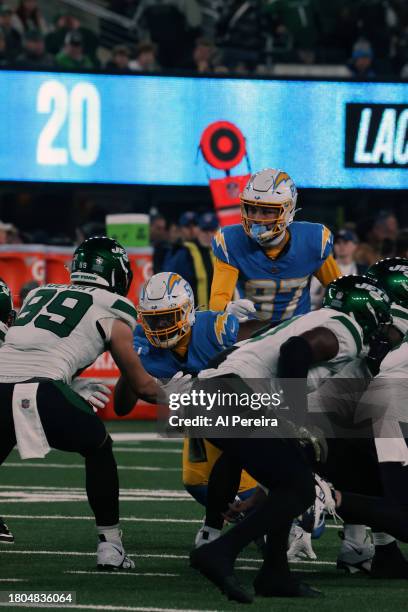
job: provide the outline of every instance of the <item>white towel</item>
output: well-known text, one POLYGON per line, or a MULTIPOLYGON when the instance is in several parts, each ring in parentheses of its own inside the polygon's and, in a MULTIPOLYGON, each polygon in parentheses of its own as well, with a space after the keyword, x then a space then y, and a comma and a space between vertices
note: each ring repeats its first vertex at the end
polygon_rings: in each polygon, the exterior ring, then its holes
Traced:
POLYGON ((14 386, 13 398, 12 403, 14 423, 18 449, 21 459, 44 458, 51 449, 49 445, 38 413, 37 404, 37 395, 38 383, 19 383, 14 386))

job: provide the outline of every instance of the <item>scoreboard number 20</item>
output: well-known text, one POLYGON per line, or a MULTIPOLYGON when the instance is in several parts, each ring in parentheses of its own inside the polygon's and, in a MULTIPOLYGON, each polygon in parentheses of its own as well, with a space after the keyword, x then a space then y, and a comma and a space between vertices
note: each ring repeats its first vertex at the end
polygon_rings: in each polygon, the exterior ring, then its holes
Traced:
POLYGON ((38 90, 36 111, 41 114, 48 114, 49 118, 42 129, 38 139, 36 155, 37 163, 41 165, 63 166, 68 164, 70 160, 78 166, 86 167, 94 164, 99 156, 101 140, 101 105, 99 92, 92 83, 82 82, 78 83, 69 90, 65 85, 55 79, 43 83, 38 90), (66 143, 56 143, 56 140, 63 128, 66 135, 66 143))

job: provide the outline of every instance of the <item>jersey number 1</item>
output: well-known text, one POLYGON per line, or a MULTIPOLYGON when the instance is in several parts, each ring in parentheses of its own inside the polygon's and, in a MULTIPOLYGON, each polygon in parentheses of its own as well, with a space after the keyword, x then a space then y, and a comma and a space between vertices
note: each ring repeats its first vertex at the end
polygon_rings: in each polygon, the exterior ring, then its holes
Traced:
POLYGON ((15 325, 23 326, 33 321, 36 328, 47 330, 62 338, 69 336, 73 329, 77 326, 93 303, 93 299, 91 295, 87 294, 83 294, 76 291, 68 290, 63 291, 57 294, 57 289, 39 289, 31 299, 24 306, 20 312, 15 322, 15 325), (46 306, 46 313, 38 314, 46 306))

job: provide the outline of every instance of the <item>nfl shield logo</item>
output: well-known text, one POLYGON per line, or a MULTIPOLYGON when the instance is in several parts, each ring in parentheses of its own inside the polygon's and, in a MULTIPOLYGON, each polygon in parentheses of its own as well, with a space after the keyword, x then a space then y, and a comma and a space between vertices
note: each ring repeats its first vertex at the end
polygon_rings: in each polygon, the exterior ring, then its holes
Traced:
POLYGON ((24 399, 21 401, 21 405, 23 409, 29 409, 30 407, 30 399, 24 399))

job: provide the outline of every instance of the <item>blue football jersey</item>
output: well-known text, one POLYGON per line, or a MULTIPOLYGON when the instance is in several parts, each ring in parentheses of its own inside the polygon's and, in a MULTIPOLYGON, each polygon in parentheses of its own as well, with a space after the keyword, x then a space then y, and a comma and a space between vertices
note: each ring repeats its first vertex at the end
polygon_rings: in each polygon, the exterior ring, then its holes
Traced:
POLYGON ((318 270, 332 252, 333 240, 330 230, 321 224, 306 222, 292 222, 288 228, 290 240, 276 260, 269 258, 258 244, 245 233, 242 225, 231 225, 220 229, 214 237, 212 243, 214 253, 217 258, 239 270, 238 287, 241 296, 252 300, 255 304, 260 319, 278 322, 310 311, 310 294, 309 290, 311 275, 318 270))
MULTIPOLYGON (((195 321, 191 328, 191 336, 186 356, 182 360, 172 349, 159 348, 149 345, 147 354, 141 354, 140 358, 143 366, 149 374, 158 378, 170 378, 177 372, 181 370, 185 373, 195 374, 205 368, 209 360, 223 350, 236 342, 239 326, 237 318, 233 315, 223 312, 203 311, 196 313, 195 321)), ((138 324, 133 335, 145 338, 142 326, 138 324)))

